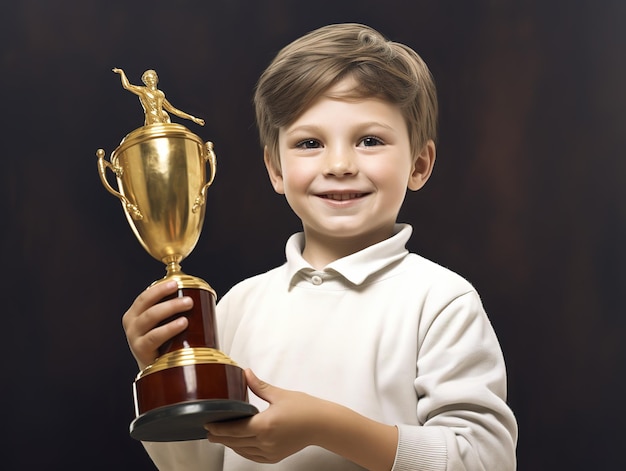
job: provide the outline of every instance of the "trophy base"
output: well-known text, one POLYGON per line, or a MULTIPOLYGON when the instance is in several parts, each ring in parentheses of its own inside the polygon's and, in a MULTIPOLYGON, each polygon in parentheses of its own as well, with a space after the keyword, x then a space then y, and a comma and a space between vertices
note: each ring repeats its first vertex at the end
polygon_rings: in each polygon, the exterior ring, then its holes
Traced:
POLYGON ((249 417, 257 413, 257 408, 246 402, 234 400, 226 400, 217 399, 213 400, 204 400, 182 403, 151 410, 136 418, 130 425, 130 434, 132 438, 142 441, 157 442, 168 442, 206 439, 208 433, 204 428, 205 423, 239 419, 249 417))
MULTIPOLYGON (((130 437, 143 441, 179 441, 194 440, 206 438, 207 433, 203 426, 207 423, 245 418, 257 414, 259 409, 248 403, 247 386, 243 370, 236 365, 215 362, 211 363, 193 363, 170 367, 137 377, 133 385, 135 404, 135 417, 130 427, 130 437)), ((201 354, 205 349, 199 349, 201 354)))

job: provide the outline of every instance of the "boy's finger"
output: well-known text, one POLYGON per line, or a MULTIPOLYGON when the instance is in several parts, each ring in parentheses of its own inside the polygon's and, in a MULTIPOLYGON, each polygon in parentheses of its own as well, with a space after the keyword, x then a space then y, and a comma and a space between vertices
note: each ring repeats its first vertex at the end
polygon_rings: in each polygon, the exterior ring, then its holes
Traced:
POLYGON ((145 289, 136 299, 131 309, 135 311, 138 316, 141 313, 158 302, 165 297, 173 293, 177 290, 178 286, 177 282, 173 280, 152 285, 145 289))

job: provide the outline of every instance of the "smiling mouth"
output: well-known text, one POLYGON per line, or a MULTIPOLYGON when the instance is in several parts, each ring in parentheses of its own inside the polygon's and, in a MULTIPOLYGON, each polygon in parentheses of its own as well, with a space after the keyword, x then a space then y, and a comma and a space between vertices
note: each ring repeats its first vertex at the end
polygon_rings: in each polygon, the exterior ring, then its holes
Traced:
POLYGON ((365 196, 368 193, 333 193, 329 194, 320 194, 319 197, 336 201, 343 201, 361 198, 365 196))

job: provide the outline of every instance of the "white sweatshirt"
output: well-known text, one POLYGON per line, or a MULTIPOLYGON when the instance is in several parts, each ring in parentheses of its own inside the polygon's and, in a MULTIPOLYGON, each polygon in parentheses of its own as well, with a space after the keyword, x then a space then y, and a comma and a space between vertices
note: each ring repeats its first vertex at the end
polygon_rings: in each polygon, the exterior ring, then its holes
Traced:
MULTIPOLYGON (((389 239, 332 263, 320 271, 314 269, 301 257, 304 241, 303 233, 294 234, 287 243, 285 264, 266 273, 247 279, 231 289, 218 304, 217 314, 221 350, 243 367, 250 367, 259 378, 277 387, 299 391, 344 405, 371 419, 399 427, 399 440, 393 471, 515 470, 516 466, 517 423, 506 402, 506 370, 500 346, 477 293, 470 283, 451 271, 406 250, 405 246, 412 232, 409 225, 397 225, 395 235, 389 239)), ((159 470, 209 470, 240 471, 269 469, 282 471, 355 470, 362 468, 321 448, 309 447, 275 465, 259 464, 244 459, 219 445, 200 440, 174 443, 143 443, 159 470)), ((249 401, 262 410, 268 405, 252 394, 249 401)))

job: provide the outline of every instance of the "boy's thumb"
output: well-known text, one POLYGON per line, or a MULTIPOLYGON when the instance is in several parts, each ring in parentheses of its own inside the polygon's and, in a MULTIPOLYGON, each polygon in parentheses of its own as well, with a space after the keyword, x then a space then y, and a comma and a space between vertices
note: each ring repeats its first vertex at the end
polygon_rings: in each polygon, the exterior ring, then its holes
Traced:
POLYGON ((247 368, 244 372, 248 386, 253 393, 260 398, 271 404, 272 402, 273 396, 277 388, 265 382, 260 379, 253 373, 251 369, 247 368))

